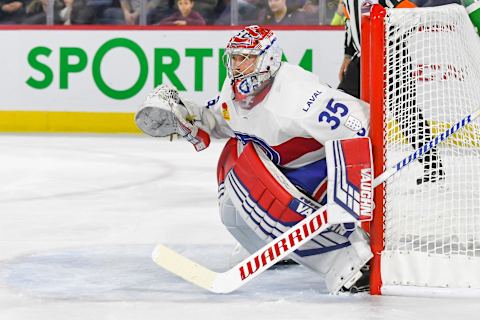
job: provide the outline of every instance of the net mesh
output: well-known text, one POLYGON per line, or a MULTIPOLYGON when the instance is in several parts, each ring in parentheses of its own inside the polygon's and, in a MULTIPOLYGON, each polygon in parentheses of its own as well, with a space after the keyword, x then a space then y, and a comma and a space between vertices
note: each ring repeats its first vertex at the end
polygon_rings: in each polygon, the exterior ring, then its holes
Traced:
MULTIPOLYGON (((458 121, 480 108, 480 40, 462 6, 450 6, 409 10, 390 10, 385 17, 385 94, 384 123, 385 167, 391 166, 458 121)), ((467 259, 480 258, 480 124, 476 121, 387 181, 385 187, 384 210, 384 235, 385 253, 399 255, 414 252, 432 256, 461 256, 467 259)))

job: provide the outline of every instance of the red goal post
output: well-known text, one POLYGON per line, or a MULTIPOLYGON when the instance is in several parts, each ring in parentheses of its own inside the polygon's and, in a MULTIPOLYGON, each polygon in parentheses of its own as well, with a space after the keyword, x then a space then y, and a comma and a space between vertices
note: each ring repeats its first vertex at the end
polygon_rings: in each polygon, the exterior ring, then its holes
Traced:
MULTIPOLYGON (((384 81, 384 25, 385 9, 378 5, 374 5, 371 11, 371 15, 362 15, 362 32, 361 45, 362 49, 361 62, 361 99, 370 103, 371 111, 371 116, 370 137, 374 146, 373 150, 374 168, 374 177, 378 176, 386 169, 383 163, 383 121, 384 81)), ((378 186, 374 191, 374 197, 375 207, 372 220, 367 228, 370 232, 371 242, 371 246, 374 256, 371 262, 371 294, 376 295, 381 294, 380 255, 383 250, 383 215, 382 202, 384 191, 383 186, 378 186)))

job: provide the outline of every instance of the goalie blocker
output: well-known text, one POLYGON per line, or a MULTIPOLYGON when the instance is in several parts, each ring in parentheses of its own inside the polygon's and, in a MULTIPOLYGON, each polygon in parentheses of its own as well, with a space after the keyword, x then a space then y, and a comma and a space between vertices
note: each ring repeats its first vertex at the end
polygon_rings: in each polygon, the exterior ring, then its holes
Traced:
MULTIPOLYGON (((360 270, 372 257, 368 237, 356 222, 370 219, 372 210, 372 162, 370 142, 368 138, 358 138, 345 140, 329 141, 326 146, 326 160, 328 176, 327 211, 328 215, 327 223, 332 226, 316 236, 288 257, 309 268, 324 277, 328 291, 335 294, 343 289, 351 287, 362 275, 360 270)), ((298 190, 266 156, 257 146, 250 143, 244 146, 235 139, 230 139, 223 151, 219 160, 217 173, 219 188, 219 199, 221 219, 226 228, 248 252, 253 253, 283 234, 293 226, 320 208, 320 204, 298 190)), ((315 224, 311 223, 260 256, 253 260, 240 270, 242 279, 248 278, 282 251, 286 251, 314 231, 315 224)))

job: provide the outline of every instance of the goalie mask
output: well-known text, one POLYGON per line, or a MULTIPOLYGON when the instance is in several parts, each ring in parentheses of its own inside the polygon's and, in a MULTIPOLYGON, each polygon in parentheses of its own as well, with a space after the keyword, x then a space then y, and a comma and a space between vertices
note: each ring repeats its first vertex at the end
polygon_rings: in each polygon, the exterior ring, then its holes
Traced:
POLYGON ((277 41, 276 35, 271 30, 255 25, 247 27, 231 38, 227 45, 224 56, 224 62, 227 69, 228 76, 231 80, 232 88, 235 100, 245 100, 248 96, 252 96, 261 89, 274 77, 280 66, 282 53, 277 41))

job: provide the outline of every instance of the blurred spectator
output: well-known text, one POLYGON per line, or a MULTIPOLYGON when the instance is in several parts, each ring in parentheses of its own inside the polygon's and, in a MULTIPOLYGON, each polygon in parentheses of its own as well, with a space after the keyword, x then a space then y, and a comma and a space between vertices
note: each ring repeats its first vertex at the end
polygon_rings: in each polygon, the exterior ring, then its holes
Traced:
MULTIPOLYGON (((243 25, 258 24, 259 22, 259 12, 265 12, 264 10, 262 11, 263 7, 260 3, 264 4, 264 1, 254 0, 238 0, 238 21, 235 22, 238 24, 245 24, 243 25)), ((213 11, 213 16, 212 23, 216 25, 232 25, 231 16, 231 0, 219 0, 216 6, 213 11)))
MULTIPOLYGON (((24 24, 34 24, 32 25, 41 24, 47 24, 47 10, 48 0, 31 0, 26 7, 25 10, 26 15, 22 22, 24 24)), ((59 24, 61 20, 59 12, 63 8, 64 4, 59 0, 54 0, 53 6, 54 4, 53 17, 54 23, 59 24)))
MULTIPOLYGON (((195 0, 195 9, 202 17, 205 20, 206 24, 213 24, 213 22, 215 18, 215 12, 214 12, 218 3, 218 2, 222 2, 222 0, 195 0)), ((241 1, 245 1, 243 0, 238 0, 241 1)))
POLYGON ((125 20, 128 25, 130 25, 137 24, 140 15, 141 5, 142 5, 141 1, 135 0, 121 0, 121 6, 123 10, 125 20))
POLYGON ((147 24, 156 24, 164 18, 170 15, 175 12, 174 5, 175 7, 175 0, 151 0, 147 2, 147 24))
POLYGON ((74 0, 64 0, 64 8, 60 10, 59 15, 61 20, 60 22, 61 24, 70 25, 71 23, 71 14, 73 6, 74 0))
MULTIPOLYGON (((286 3, 288 10, 291 12, 298 10, 302 10, 303 6, 305 5, 308 0, 287 0, 286 3)), ((318 0, 315 0, 317 4, 318 4, 318 0)))
POLYGON ((206 23, 202 16, 198 12, 193 10, 194 2, 193 0, 177 0, 178 11, 160 21, 159 24, 166 25, 176 25, 180 26, 189 25, 205 25, 206 23))
POLYGON ((316 25, 320 24, 320 12, 319 1, 317 0, 307 0, 303 6, 300 10, 304 12, 306 21, 306 24, 311 25, 316 25))
MULTIPOLYGON (((338 9, 339 3, 341 4, 343 0, 307 0, 301 9, 305 14, 307 24, 318 25, 330 25, 338 9)), ((334 23, 339 23, 340 26, 342 23, 341 19, 337 19, 334 23)))
POLYGON ((71 24, 107 24, 116 25, 125 23, 122 11, 120 8, 120 3, 116 0, 73 0, 70 17, 71 24))
POLYGON ((330 22, 330 25, 337 26, 341 26, 345 25, 345 19, 346 21, 344 10, 344 4, 342 0, 338 0, 337 10, 336 11, 330 22))
POLYGON ((214 14, 214 20, 213 24, 218 25, 231 25, 231 0, 219 0, 216 5, 213 12, 214 14))
POLYGON ((316 15, 318 16, 319 11, 319 7, 318 0, 307 0, 302 8, 303 11, 308 14, 316 15))
POLYGON ((239 0, 239 19, 238 24, 244 24, 248 25, 253 24, 258 24, 264 17, 266 11, 268 7, 267 1, 263 0, 239 0))
POLYGON ((273 25, 301 25, 305 24, 305 15, 304 13, 294 9, 288 9, 286 0, 268 0, 268 7, 265 14, 262 24, 273 25))
POLYGON ((96 13, 95 8, 87 5, 87 0, 72 0, 71 10, 70 15, 70 24, 96 24, 96 13))
MULTIPOLYGON (((121 25, 126 23, 130 24, 134 24, 134 20, 132 21, 134 15, 129 12, 125 16, 125 12, 129 10, 134 11, 137 6, 133 7, 131 3, 135 1, 131 0, 121 0, 117 1, 107 0, 88 0, 91 1, 91 5, 97 6, 97 16, 96 23, 100 24, 117 25, 121 25), (107 3, 111 3, 106 7, 103 5, 107 3)), ((140 0, 138 0, 138 5, 140 5, 140 0)))
POLYGON ((25 13, 24 4, 23 0, 0 0, 0 24, 14 24, 21 23, 25 13))
MULTIPOLYGON (((331 22, 336 13, 339 8, 339 5, 344 2, 341 0, 321 0, 320 4, 323 4, 323 7, 321 9, 321 16, 323 19, 321 20, 321 24, 329 25, 331 22)), ((343 11, 343 4, 341 8, 343 11)))

